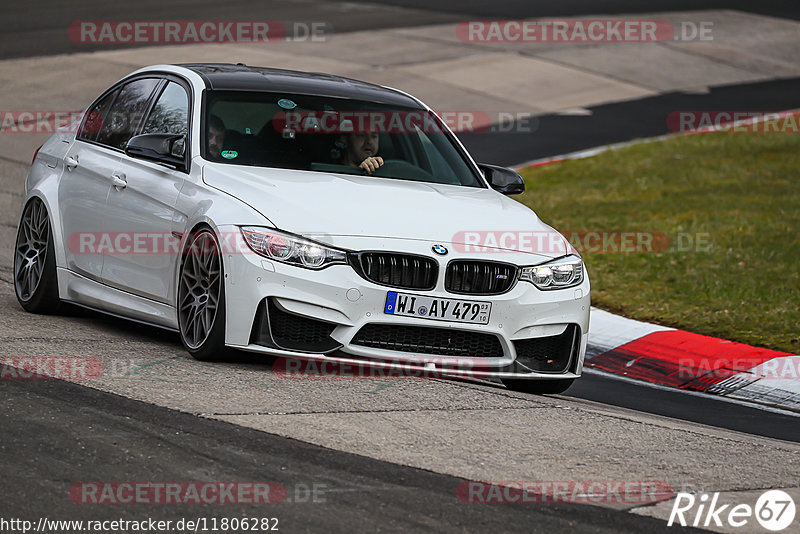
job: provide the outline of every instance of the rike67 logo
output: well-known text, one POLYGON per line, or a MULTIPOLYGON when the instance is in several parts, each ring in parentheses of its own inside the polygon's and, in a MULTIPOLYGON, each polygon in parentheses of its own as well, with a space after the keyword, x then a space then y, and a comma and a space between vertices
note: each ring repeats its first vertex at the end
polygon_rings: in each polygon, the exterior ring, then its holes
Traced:
POLYGON ((758 530, 756 523, 766 530, 776 532, 785 530, 792 525, 795 518, 796 508, 794 501, 790 495, 780 490, 769 490, 762 494, 753 506, 742 504, 720 503, 720 494, 716 492, 710 495, 706 493, 694 494, 681 492, 677 494, 668 521, 668 526, 674 525, 700 527, 731 527, 738 528, 745 527, 742 532, 753 532, 758 530))

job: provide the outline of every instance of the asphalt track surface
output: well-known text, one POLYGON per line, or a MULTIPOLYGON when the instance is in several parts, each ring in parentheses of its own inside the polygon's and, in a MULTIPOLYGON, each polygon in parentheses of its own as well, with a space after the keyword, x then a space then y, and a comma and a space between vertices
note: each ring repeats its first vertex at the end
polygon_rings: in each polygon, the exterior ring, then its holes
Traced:
MULTIPOLYGON (((505 531, 652 532, 668 530, 663 522, 585 505, 466 505, 453 497, 460 479, 331 450, 150 405, 60 381, 0 381, 0 392, 4 489, 0 513, 5 516, 69 519, 135 518, 149 515, 162 519, 213 515, 208 510, 191 507, 90 507, 71 504, 64 496, 72 480, 222 480, 285 481, 290 497, 298 482, 324 484, 327 489, 316 506, 288 501, 268 509, 287 531, 354 531, 382 529, 386 531, 505 531)), ((467 1, 434 3, 415 0, 380 2, 364 5, 330 2, 251 1, 172 3, 147 0, 135 3, 39 1, 0 5, 0 59, 85 51, 92 49, 69 41, 64 34, 64 20, 234 20, 239 13, 270 20, 326 20, 337 32, 459 21, 466 17, 572 16, 589 13, 620 13, 727 8, 798 19, 796 2, 732 2, 710 1, 606 2, 600 11, 594 2, 467 1)), ((543 116, 530 134, 502 134, 462 136, 477 159, 508 165, 618 141, 667 133, 664 109, 750 109, 767 101, 769 109, 800 108, 800 79, 712 88, 708 95, 673 93, 636 101, 597 106, 586 116, 543 116)), ((800 428, 795 417, 705 397, 664 390, 587 373, 565 395, 752 434, 799 442, 800 428)), ((264 516, 265 510, 243 506, 215 508, 216 517, 264 516)))
POLYGON ((292 21, 324 21, 326 30, 339 33, 354 31, 453 22, 463 19, 461 14, 440 14, 429 11, 400 9, 390 6, 314 0, 302 2, 287 0, 197 0, 178 2, 167 2, 160 0, 141 0, 134 2, 106 2, 95 0, 76 2, 65 2, 58 0, 34 0, 30 2, 5 2, 0 5, 0 33, 4 37, 0 44, 0 59, 126 48, 125 44, 118 45, 79 43, 70 40, 64 27, 76 21, 140 20, 159 21, 203 20, 218 21, 242 20, 277 21, 283 23, 291 36, 292 21))
POLYGON ((750 0, 604 0, 599 2, 595 0, 498 0, 494 1, 478 0, 457 0, 432 2, 425 0, 373 0, 369 3, 399 6, 415 9, 428 9, 436 12, 465 14, 490 18, 523 18, 562 17, 596 14, 616 14, 653 13, 673 11, 690 11, 720 9, 738 10, 777 17, 796 19, 800 18, 800 11, 796 2, 786 1, 775 1, 757 2, 750 0))
POLYGON ((40 517, 55 520, 155 519, 176 521, 182 518, 217 517, 278 518, 279 532, 554 532, 645 533, 670 531, 663 521, 593 506, 561 503, 464 503, 455 496, 462 479, 348 454, 220 422, 211 421, 58 380, 2 381, 0 385, 0 424, 4 435, 0 448, 3 458, 3 500, 0 515, 35 521, 40 517), (190 504, 84 505, 65 498, 73 483, 99 481, 178 482, 191 480, 281 483, 287 498, 281 503, 201 506, 190 504))
POLYGON ((518 128, 512 124, 493 127, 500 131, 492 133, 460 133, 459 137, 476 160, 501 165, 511 165, 639 138, 648 138, 671 133, 665 118, 679 110, 737 111, 748 110, 780 111, 800 108, 800 77, 772 81, 711 87, 706 94, 672 92, 641 99, 601 105, 587 108, 588 113, 577 115, 550 114, 537 117, 518 128))
POLYGON ((141 20, 265 20, 282 22, 299 21, 325 21, 328 29, 337 32, 400 27, 462 21, 469 17, 506 18, 575 16, 593 14, 649 13, 711 9, 733 9, 783 18, 800 19, 800 8, 795 1, 772 0, 757 2, 750 0, 613 0, 601 2, 590 0, 571 0, 554 2, 549 0, 457 0, 445 1, 415 0, 375 0, 368 2, 347 2, 316 0, 297 1, 285 0, 196 0, 176 2, 165 2, 161 0, 141 0, 134 2, 105 2, 98 0, 67 2, 56 0, 32 0, 27 2, 11 1, 0 3, 0 59, 92 51, 101 49, 124 48, 129 45, 96 45, 72 42, 63 28, 75 21, 141 20))

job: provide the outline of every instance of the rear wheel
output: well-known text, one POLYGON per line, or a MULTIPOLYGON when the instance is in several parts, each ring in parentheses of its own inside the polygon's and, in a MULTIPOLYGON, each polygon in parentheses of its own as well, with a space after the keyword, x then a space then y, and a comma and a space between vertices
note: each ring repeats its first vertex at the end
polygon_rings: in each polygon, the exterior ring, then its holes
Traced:
POLYGON ((43 314, 51 314, 59 312, 60 306, 52 231, 47 210, 43 202, 38 198, 33 198, 26 206, 21 217, 16 242, 14 260, 14 277, 15 293, 20 304, 28 312, 43 314))
POLYGON ((502 382, 507 388, 515 391, 534 394, 559 394, 564 392, 571 386, 575 379, 539 380, 503 379, 502 382))
POLYGON ((196 359, 202 361, 223 360, 226 354, 225 344, 225 302, 222 261, 217 241, 212 231, 206 227, 192 233, 183 255, 178 290, 178 318, 181 341, 188 352, 196 359))

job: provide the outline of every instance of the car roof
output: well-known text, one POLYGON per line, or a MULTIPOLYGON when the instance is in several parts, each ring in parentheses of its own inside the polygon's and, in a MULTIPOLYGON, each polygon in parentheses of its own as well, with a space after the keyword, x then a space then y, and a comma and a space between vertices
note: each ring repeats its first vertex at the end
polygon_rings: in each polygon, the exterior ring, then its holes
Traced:
POLYGON ((420 109, 425 109, 417 100, 397 90, 353 79, 329 74, 250 66, 243 64, 229 64, 194 63, 176 65, 194 71, 203 78, 208 90, 265 91, 353 99, 420 109))

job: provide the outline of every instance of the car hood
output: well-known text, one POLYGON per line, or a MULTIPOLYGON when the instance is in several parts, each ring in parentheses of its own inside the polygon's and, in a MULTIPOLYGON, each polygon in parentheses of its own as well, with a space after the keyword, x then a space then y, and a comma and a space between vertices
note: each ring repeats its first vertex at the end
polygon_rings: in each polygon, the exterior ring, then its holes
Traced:
POLYGON ((414 240, 459 245, 473 245, 534 254, 545 259, 563 256, 570 247, 563 237, 541 221, 534 212, 525 206, 493 190, 353 175, 215 164, 206 164, 203 169, 203 182, 245 202, 260 212, 279 229, 310 237, 333 244, 332 237, 345 236, 414 240), (542 236, 546 236, 547 244, 542 248, 542 236))

